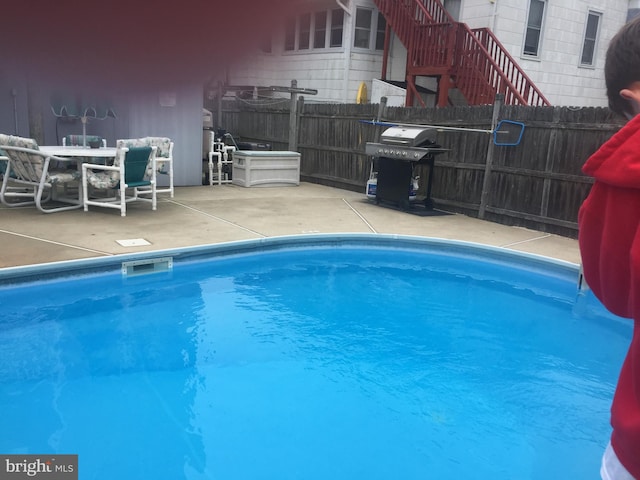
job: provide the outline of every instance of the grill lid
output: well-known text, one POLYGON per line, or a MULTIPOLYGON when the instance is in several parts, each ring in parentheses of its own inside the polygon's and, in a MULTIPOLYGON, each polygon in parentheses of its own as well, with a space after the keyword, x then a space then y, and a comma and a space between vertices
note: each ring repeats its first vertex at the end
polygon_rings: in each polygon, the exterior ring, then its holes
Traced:
POLYGON ((447 152, 449 149, 444 149, 435 143, 437 129, 429 127, 395 126, 387 129, 380 135, 381 142, 377 143, 367 142, 365 150, 366 154, 376 157, 383 157, 408 161, 418 162, 426 158, 433 158, 433 155, 447 152))
POLYGON ((417 147, 428 141, 432 144, 436 134, 436 130, 432 128, 399 126, 388 128, 381 134, 380 141, 385 144, 409 147, 417 147))

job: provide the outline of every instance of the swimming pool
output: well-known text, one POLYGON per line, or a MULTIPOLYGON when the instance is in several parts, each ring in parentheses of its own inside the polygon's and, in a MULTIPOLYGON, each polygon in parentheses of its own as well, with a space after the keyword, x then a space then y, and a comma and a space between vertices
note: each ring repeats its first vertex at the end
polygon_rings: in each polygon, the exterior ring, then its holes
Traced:
POLYGON ((599 460, 609 434, 609 407, 618 372, 631 336, 631 323, 608 314, 589 292, 577 289, 578 270, 576 265, 466 243, 386 235, 311 235, 276 238, 0 271, 0 414, 2 422, 0 453, 78 453, 80 478, 113 479, 253 479, 456 478, 497 479, 597 478, 599 460))

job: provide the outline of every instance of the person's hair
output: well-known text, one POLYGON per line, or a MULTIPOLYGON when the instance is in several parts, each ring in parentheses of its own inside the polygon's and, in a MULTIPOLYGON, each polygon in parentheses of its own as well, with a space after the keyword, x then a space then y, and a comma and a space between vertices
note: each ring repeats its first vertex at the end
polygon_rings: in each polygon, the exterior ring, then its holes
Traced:
POLYGON ((608 47, 605 64, 605 79, 609 108, 622 116, 630 112, 630 106, 627 100, 620 96, 620 91, 629 87, 634 81, 640 81, 640 15, 624 25, 612 39, 608 47))

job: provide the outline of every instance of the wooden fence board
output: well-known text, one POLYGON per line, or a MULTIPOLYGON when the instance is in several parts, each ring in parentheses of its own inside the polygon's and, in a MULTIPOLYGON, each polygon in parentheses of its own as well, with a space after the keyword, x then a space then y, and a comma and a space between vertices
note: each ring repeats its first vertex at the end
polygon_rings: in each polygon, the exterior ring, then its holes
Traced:
MULTIPOLYGON (((502 105, 499 118, 525 123, 525 129, 519 146, 494 146, 485 219, 512 225, 520 225, 573 237, 577 236, 577 213, 593 182, 580 171, 585 160, 621 127, 623 121, 606 108, 528 107, 502 105)), ((332 104, 317 104, 305 103, 298 119, 298 150, 301 154, 301 175, 303 179, 364 192, 372 160, 365 153, 366 142, 379 142, 379 136, 387 127, 366 123, 377 118, 380 105, 332 104)), ((482 196, 488 148, 493 136, 488 133, 446 130, 434 132, 435 142, 451 151, 436 157, 432 195, 437 206, 477 216, 482 196)), ((269 105, 249 105, 231 100, 223 104, 221 115, 223 127, 239 140, 270 143, 275 151, 288 149, 290 101, 269 105)), ((391 107, 384 109, 382 121, 412 124, 491 130, 493 105, 476 107, 422 108, 391 107)), ((424 194, 428 171, 427 166, 418 166, 415 171, 422 179, 420 193, 424 194)))

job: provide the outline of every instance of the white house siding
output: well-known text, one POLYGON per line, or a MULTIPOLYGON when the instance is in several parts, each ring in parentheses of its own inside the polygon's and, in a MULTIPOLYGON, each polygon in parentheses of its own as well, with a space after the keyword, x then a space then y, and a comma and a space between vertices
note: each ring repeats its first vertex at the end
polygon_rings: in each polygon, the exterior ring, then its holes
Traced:
MULTIPOLYGON (((611 38, 627 20, 628 11, 640 8, 640 0, 547 0, 544 23, 538 58, 522 55, 527 19, 529 0, 462 0, 459 7, 459 19, 473 28, 487 27, 491 29, 510 54, 551 103, 557 106, 603 106, 607 104, 603 71, 606 49, 611 38), (586 20, 590 9, 602 13, 594 65, 587 67, 579 66, 586 20)), ((307 97, 307 101, 334 102, 353 102, 360 82, 364 80, 371 94, 373 78, 381 78, 382 52, 365 53, 352 47, 353 40, 352 25, 357 7, 375 8, 372 0, 348 1, 352 16, 345 16, 343 48, 303 52, 283 52, 283 35, 273 41, 273 53, 267 54, 257 53, 231 69, 229 77, 231 84, 264 86, 269 85, 289 86, 291 79, 296 79, 300 87, 318 89, 318 96, 307 97)), ((396 37, 392 36, 386 75, 388 80, 405 81, 406 50, 396 37)), ((337 3, 324 3, 327 8, 337 8, 337 3)), ((426 79, 417 79, 420 84, 426 79)))
POLYGON ((539 57, 535 59, 522 55, 529 2, 520 0, 496 0, 496 15, 492 18, 490 13, 481 16, 481 4, 494 6, 487 0, 468 0, 462 10, 462 20, 471 26, 476 27, 493 25, 493 32, 534 83, 554 106, 603 106, 607 105, 603 71, 606 49, 610 39, 626 21, 629 0, 579 0, 547 1, 539 57), (602 13, 594 67, 579 67, 586 19, 589 9, 602 13))
MULTIPOLYGON (((345 82, 351 88, 347 75, 348 67, 342 51, 326 53, 300 53, 279 55, 257 54, 248 59, 241 65, 236 65, 230 73, 230 84, 235 85, 268 86, 281 86, 288 87, 292 80, 296 80, 298 87, 317 89, 319 94, 305 97, 305 101, 314 102, 347 102, 349 91, 345 91, 345 82)), ((362 68, 362 61, 352 62, 352 68, 362 68)), ((358 86, 356 85, 350 102, 355 102, 355 97, 358 86)))
MULTIPOLYGON (((165 136, 173 139, 175 143, 173 152, 174 164, 175 185, 179 186, 196 185, 202 185, 202 113, 203 101, 201 83, 197 83, 190 85, 183 85, 169 91, 159 91, 152 89, 143 94, 139 93, 130 97, 128 105, 128 138, 151 136, 165 136)), ((158 175, 158 181, 165 185, 167 181, 166 175, 158 175)))
POLYGON ((400 81, 405 81, 407 55, 407 51, 400 40, 392 33, 390 43, 390 53, 388 61, 386 78, 389 80, 400 81))
MULTIPOLYGON (((357 7, 375 8, 372 0, 363 0, 357 3, 348 2, 352 15, 345 15, 342 48, 329 48, 320 50, 284 52, 284 34, 275 34, 272 43, 272 53, 256 52, 231 68, 229 72, 229 84, 236 85, 269 86, 273 85, 289 86, 291 81, 296 79, 299 87, 317 89, 319 94, 305 97, 305 101, 316 102, 354 103, 360 83, 364 80, 371 93, 373 78, 380 78, 382 66, 382 51, 365 50, 353 47, 353 23, 357 7)), ((323 4, 327 8, 339 8, 335 1, 323 4)), ((400 79, 404 80, 404 65, 403 72, 400 79)))
POLYGON ((359 87, 363 79, 367 79, 366 83, 369 94, 371 93, 373 88, 372 81, 373 78, 380 78, 382 66, 382 52, 376 54, 372 53, 363 53, 353 52, 351 56, 351 62, 349 72, 349 83, 346 95, 345 103, 352 103, 356 101, 356 95, 359 87))
POLYGON ((497 3, 493 3, 488 0, 463 0, 460 9, 460 21, 468 24, 470 28, 480 28, 484 27, 488 28, 492 28, 493 15, 498 3, 500 3, 500 8, 502 8, 502 2, 497 0, 497 3))
MULTIPOLYGON (((27 86, 27 76, 11 70, 0 68, 0 133, 22 136, 29 136, 28 105, 29 101, 28 94, 40 93, 40 89, 33 89, 29 92, 27 86)), ((51 141, 45 134, 45 140, 51 141)), ((50 137, 55 138, 55 133, 50 137)))

